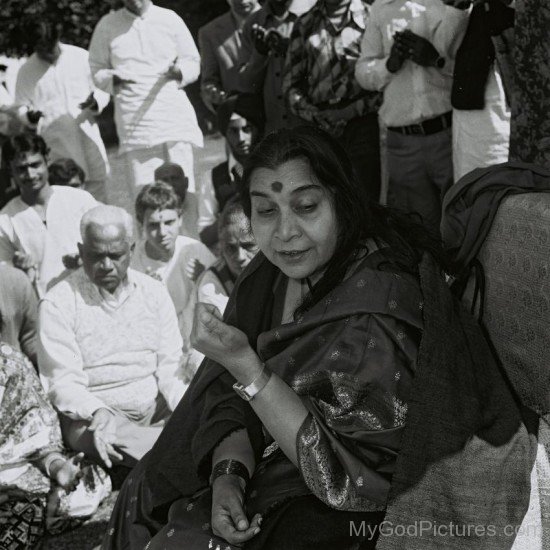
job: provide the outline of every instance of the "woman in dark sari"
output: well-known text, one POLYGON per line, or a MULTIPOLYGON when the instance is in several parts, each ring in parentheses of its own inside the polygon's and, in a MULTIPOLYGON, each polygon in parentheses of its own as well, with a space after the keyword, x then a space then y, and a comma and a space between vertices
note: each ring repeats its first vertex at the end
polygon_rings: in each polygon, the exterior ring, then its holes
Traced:
MULTIPOLYGON (((193 335, 194 345, 207 357, 151 453, 135 469, 124 484, 102 548, 235 549, 373 549, 387 504, 411 399, 420 340, 424 330, 420 267, 423 255, 437 258, 440 252, 422 228, 380 206, 371 204, 344 151, 330 136, 316 129, 304 127, 270 134, 253 153, 244 174, 243 204, 260 251, 238 280, 222 320, 214 306, 197 305, 193 335)), ((443 280, 438 264, 430 259, 432 280, 443 280)), ((438 453, 447 449, 437 442, 438 453)))

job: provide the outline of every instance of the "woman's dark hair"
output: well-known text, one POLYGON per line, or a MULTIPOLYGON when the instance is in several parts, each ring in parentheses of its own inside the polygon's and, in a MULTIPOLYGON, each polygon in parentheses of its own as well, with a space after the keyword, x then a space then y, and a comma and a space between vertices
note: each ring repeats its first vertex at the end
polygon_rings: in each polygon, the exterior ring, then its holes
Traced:
POLYGON ((180 198, 171 185, 163 182, 155 182, 157 183, 145 185, 140 191, 136 199, 135 208, 136 218, 140 224, 144 223, 145 212, 149 209, 154 210, 162 210, 171 209, 181 212, 182 204, 180 198))
POLYGON ((83 169, 73 160, 69 158, 62 158, 56 160, 49 165, 48 170, 48 177, 50 185, 68 185, 71 180, 77 175, 82 185, 85 181, 85 174, 83 169))
POLYGON ((372 238, 382 246, 389 246, 393 253, 397 269, 418 274, 418 268, 423 252, 429 252, 446 268, 446 262, 439 241, 428 233, 424 227, 411 217, 370 201, 367 195, 367 185, 362 185, 346 153, 339 143, 327 133, 314 127, 302 126, 291 129, 282 129, 267 136, 262 140, 247 159, 244 171, 241 198, 245 213, 250 219, 251 211, 251 202, 249 190, 251 176, 257 168, 275 169, 287 161, 301 158, 307 161, 319 182, 331 192, 337 220, 340 229, 335 252, 328 264, 323 276, 304 300, 296 313, 300 314, 310 308, 342 281, 367 238, 372 238))
POLYGON ((231 224, 236 217, 244 216, 245 215, 242 204, 240 201, 238 196, 231 198, 225 205, 220 214, 218 220, 218 237, 221 235, 225 228, 231 224))
POLYGON ((7 166, 19 155, 23 153, 38 153, 46 158, 49 151, 49 149, 42 137, 30 132, 25 132, 8 138, 4 143, 2 147, 2 161, 7 166))

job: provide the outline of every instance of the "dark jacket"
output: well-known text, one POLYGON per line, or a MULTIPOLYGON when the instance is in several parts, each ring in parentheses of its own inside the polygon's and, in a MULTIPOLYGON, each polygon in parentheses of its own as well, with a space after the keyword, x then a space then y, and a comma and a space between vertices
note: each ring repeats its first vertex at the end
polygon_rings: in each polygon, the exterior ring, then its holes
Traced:
POLYGON ((484 108, 484 101, 485 91, 490 69, 496 57, 503 77, 505 90, 508 98, 508 91, 512 85, 508 80, 511 73, 509 65, 510 59, 503 42, 502 32, 513 27, 515 10, 506 6, 499 0, 489 0, 483 4, 475 6, 472 11, 465 36, 457 52, 455 63, 451 100, 453 108, 460 110, 475 110, 484 108), (498 42, 500 51, 495 51, 494 40, 496 36, 500 37, 498 42))

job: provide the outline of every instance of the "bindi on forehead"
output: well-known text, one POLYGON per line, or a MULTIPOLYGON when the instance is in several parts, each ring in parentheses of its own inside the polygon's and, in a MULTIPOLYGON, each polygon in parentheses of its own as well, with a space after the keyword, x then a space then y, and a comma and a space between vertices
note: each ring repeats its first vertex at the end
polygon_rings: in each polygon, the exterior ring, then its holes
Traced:
POLYGON ((281 193, 281 192, 283 189, 283 185, 280 181, 276 181, 271 184, 271 186, 272 190, 277 193, 281 193))

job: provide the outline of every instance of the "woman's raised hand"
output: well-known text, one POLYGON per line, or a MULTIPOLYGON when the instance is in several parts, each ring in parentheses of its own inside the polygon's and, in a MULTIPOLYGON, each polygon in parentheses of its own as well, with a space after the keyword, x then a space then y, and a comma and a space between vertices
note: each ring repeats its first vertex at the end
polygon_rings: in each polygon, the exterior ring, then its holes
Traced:
POLYGON ((213 305, 202 303, 198 303, 195 309, 193 328, 191 335, 191 346, 206 356, 226 367, 238 381, 246 385, 256 378, 262 367, 261 361, 251 347, 244 332, 223 322, 219 310, 213 305))
POLYGON ((257 513, 249 523, 244 510, 244 496, 240 478, 235 475, 223 475, 216 478, 212 486, 212 508, 211 521, 213 533, 231 544, 240 545, 257 535, 260 530, 261 516, 257 513))

